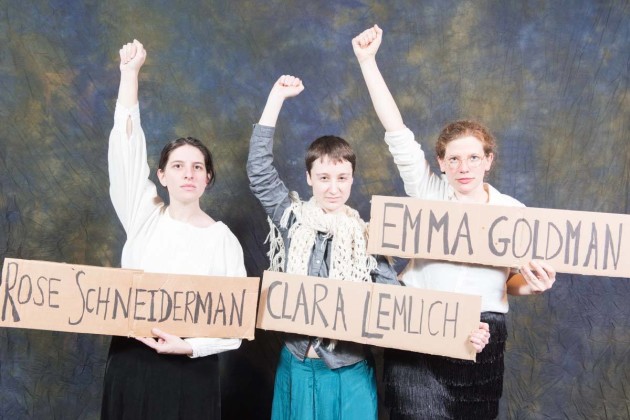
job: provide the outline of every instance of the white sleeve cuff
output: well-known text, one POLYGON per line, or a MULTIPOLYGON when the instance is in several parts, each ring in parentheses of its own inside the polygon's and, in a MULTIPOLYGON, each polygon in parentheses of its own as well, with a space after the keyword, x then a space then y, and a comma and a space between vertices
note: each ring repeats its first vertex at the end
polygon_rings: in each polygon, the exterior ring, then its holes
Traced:
POLYGON ((198 338, 185 338, 184 340, 188 342, 191 345, 193 353, 188 357, 194 358, 207 356, 239 348, 242 340, 238 339, 210 338, 200 337, 198 338))

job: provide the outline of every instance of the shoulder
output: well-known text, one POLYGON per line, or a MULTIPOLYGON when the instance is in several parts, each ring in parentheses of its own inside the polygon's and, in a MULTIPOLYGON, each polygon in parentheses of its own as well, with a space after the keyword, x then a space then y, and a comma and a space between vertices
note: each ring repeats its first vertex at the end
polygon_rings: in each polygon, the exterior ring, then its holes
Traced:
POLYGON ((208 228, 209 235, 216 241, 221 241, 228 245, 232 245, 240 247, 240 243, 235 235, 232 231, 226 224, 221 221, 217 221, 208 228))
POLYGON ((279 226, 280 229, 287 229, 292 227, 294 223, 301 221, 306 202, 301 199, 296 191, 288 191, 287 199, 278 206, 278 211, 281 215, 279 226))
POLYGON ((516 199, 506 194, 501 193, 495 188, 489 184, 486 184, 488 188, 489 196, 489 204, 508 206, 521 207, 526 207, 523 203, 516 199))
POLYGON ((233 232, 230 229, 226 224, 221 221, 215 221, 213 224, 208 227, 208 229, 213 231, 213 235, 219 234, 228 237, 234 236, 233 232))

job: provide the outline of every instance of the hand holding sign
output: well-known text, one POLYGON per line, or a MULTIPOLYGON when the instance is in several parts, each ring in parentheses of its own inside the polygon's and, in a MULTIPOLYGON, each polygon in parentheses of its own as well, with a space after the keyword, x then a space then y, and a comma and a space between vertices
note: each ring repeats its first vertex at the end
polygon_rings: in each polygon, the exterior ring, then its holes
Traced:
POLYGON ((191 345, 180 337, 164 332, 157 328, 154 328, 150 331, 157 336, 157 338, 149 337, 137 337, 135 338, 160 354, 187 355, 192 355, 193 351, 191 345))
POLYGON ((529 264, 531 268, 529 270, 527 266, 521 268, 521 272, 527 273, 526 280, 530 286, 533 294, 541 293, 551 288, 555 281, 556 272, 552 266, 544 262, 531 261, 529 264))
POLYGON ((490 336, 489 328, 489 324, 480 321, 479 325, 479 329, 473 331, 470 336, 469 340, 475 349, 477 353, 481 352, 489 342, 490 336))
POLYGON ((510 295, 521 295, 540 294, 552 287, 555 281, 556 271, 551 265, 545 262, 533 260, 520 267, 520 273, 512 275, 507 282, 507 290, 510 295))

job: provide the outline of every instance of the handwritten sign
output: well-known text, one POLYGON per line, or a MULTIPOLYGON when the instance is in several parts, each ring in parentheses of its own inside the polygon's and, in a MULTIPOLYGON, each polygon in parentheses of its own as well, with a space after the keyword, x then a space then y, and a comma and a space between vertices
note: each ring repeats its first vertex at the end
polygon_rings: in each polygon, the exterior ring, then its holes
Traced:
POLYGON ((475 361, 475 351, 468 342, 470 332, 478 328, 481 303, 481 298, 477 296, 424 290, 408 287, 370 283, 360 283, 266 271, 264 274, 258 313, 257 328, 315 336, 440 355, 475 361))
POLYGON ((630 253, 630 215, 519 207, 513 207, 425 200, 403 197, 372 196, 372 202, 368 249, 370 253, 402 257, 435 259, 474 263, 497 266, 518 267, 530 260, 548 261, 559 272, 617 277, 630 277, 630 258, 620 258, 630 253))
POLYGON ((214 277, 147 273, 142 271, 38 261, 21 260, 6 258, 4 264, 0 285, 0 326, 72 332, 127 336, 151 336, 151 328, 157 327, 181 337, 254 338, 256 309, 259 283, 259 278, 214 277))

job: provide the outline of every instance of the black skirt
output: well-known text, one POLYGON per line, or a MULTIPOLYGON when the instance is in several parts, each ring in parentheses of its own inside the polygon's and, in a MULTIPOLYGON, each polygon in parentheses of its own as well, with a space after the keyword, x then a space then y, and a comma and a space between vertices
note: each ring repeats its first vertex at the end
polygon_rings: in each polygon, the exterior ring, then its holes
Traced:
POLYGON ((101 419, 113 419, 220 419, 221 413, 218 357, 215 355, 193 359, 183 355, 161 355, 137 340, 123 337, 112 337, 104 381, 101 419))
POLYGON ((389 407, 391 420, 412 419, 495 419, 498 415, 499 401, 502 393, 504 366, 504 353, 507 336, 504 313, 483 312, 480 320, 489 324, 491 336, 489 343, 480 354, 477 354, 477 362, 386 348, 384 356, 385 403, 389 407))

